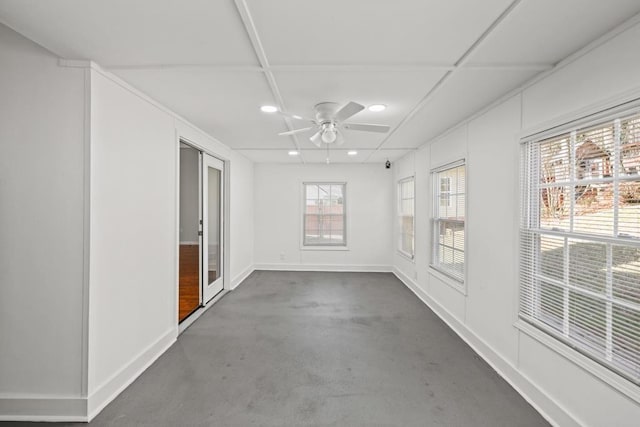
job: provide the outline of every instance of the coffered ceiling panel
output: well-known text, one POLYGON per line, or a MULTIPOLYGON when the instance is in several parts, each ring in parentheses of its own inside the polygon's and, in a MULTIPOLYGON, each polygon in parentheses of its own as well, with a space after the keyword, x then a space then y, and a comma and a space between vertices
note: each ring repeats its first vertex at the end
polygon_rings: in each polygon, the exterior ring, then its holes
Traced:
POLYGON ((399 131, 392 135, 384 146, 385 148, 406 147, 418 147, 471 115, 509 91, 533 77, 538 71, 506 70, 460 69, 449 78, 446 82, 429 100, 424 107, 403 127, 399 131))
POLYGON ((436 63, 453 64, 493 22, 511 2, 511 0, 488 0, 478 1, 456 0, 349 0, 302 1, 298 0, 248 0, 248 5, 266 53, 272 64, 325 64, 436 63))
POLYGON ((430 140, 538 73, 547 69, 640 11, 639 0, 584 1, 580 0, 347 0, 199 0, 177 1, 139 0, 0 0, 0 21, 65 59, 92 59, 222 141, 258 162, 324 162, 327 157, 308 140, 313 131, 293 136, 277 136, 281 132, 305 126, 304 121, 286 121, 278 113, 262 114, 261 105, 272 105, 300 115, 313 116, 313 106, 320 102, 386 104, 388 109, 377 114, 363 109, 349 121, 391 125, 391 134, 344 131, 345 144, 335 150, 336 160, 351 148, 360 152, 356 158, 342 158, 346 162, 393 160, 430 140), (288 157, 288 150, 302 149, 299 157, 288 157))
POLYGON ((232 148, 274 148, 293 149, 295 146, 290 138, 276 135, 286 130, 285 123, 261 112, 258 107, 263 104, 274 104, 273 98, 262 72, 224 72, 198 67, 187 69, 152 69, 132 70, 128 69, 114 70, 118 75, 153 98, 189 120, 232 148))
POLYGON ((636 0, 618 0, 596 1, 572 0, 537 0, 533 1, 522 1, 512 12, 499 27, 495 29, 469 59, 471 63, 543 63, 554 64, 558 62, 640 11, 640 2, 636 0))
POLYGON ((0 20, 16 30, 64 58, 75 59, 91 59, 105 66, 120 65, 179 64, 218 64, 257 65, 255 54, 232 0, 191 0, 187 1, 125 0, 93 1, 79 0, 1 0, 0 5, 0 20))
POLYGON ((237 151, 252 161, 256 163, 282 163, 297 164, 302 163, 302 156, 292 156, 288 155, 288 150, 246 150, 242 149, 237 151))
POLYGON ((361 163, 366 159, 367 159, 372 152, 372 150, 358 150, 357 155, 351 156, 348 155, 348 150, 338 149, 331 149, 328 153, 326 149, 317 149, 313 150, 303 150, 302 152, 305 163, 326 163, 327 156, 331 164, 346 163, 361 163))
MULTIPOLYGON (((368 163, 379 163, 382 171, 384 167, 384 163, 388 160, 393 163, 393 162, 403 157, 409 153, 414 150, 382 149, 373 152, 370 157, 365 161, 368 163)), ((392 163, 391 168, 394 168, 392 163)))
MULTIPOLYGON (((275 77, 287 110, 298 115, 314 117, 313 106, 320 102, 334 102, 343 105, 352 100, 367 107, 374 104, 383 104, 388 107, 382 112, 372 112, 366 109, 351 117, 347 122, 382 124, 395 127, 402 119, 436 83, 445 73, 441 70, 364 71, 276 71, 275 77)), ((359 149, 376 148, 387 134, 344 130, 345 149, 359 149)), ((300 136, 301 148, 309 148, 313 147, 307 138, 314 133, 311 131, 300 136)), ((298 122, 296 127, 306 127, 305 122, 298 122)), ((283 120, 277 115, 274 119, 283 120)))

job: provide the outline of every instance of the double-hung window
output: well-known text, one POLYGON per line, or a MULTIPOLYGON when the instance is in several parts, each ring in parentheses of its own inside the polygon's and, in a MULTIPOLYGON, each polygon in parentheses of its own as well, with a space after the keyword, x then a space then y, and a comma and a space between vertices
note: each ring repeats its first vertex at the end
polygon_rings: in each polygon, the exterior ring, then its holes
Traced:
POLYGON ((303 183, 305 196, 303 226, 303 246, 346 246, 346 183, 303 183))
POLYGON ((414 177, 409 177, 398 182, 398 207, 399 229, 399 233, 398 250, 404 255, 412 259, 414 256, 414 230, 415 204, 414 200, 415 196, 414 177))
POLYGON ((561 131, 523 140, 521 174, 522 198, 520 232, 520 318, 557 338, 582 353, 640 385, 640 114, 621 113, 612 118, 583 125, 568 125, 561 131))
POLYGON ((465 275, 465 215, 466 171, 464 161, 462 160, 457 162, 432 170, 433 198, 432 237, 432 252, 431 267, 463 284, 465 275))

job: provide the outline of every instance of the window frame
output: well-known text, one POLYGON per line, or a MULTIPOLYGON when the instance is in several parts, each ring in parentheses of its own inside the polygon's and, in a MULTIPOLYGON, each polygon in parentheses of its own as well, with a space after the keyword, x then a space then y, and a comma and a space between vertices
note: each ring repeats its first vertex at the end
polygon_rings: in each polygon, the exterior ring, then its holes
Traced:
POLYGON ((397 206, 398 228, 397 252, 401 255, 413 261, 415 257, 415 242, 416 238, 415 227, 415 203, 416 193, 415 176, 412 175, 398 180, 397 185, 397 206), (406 252, 402 247, 404 235, 402 225, 402 218, 407 215, 403 215, 402 204, 403 200, 413 200, 413 209, 411 213, 412 223, 412 252, 410 253, 406 252), (411 198, 404 199, 402 193, 402 185, 409 182, 413 182, 413 197, 411 198))
MULTIPOLYGON (((526 231, 539 237, 553 237, 567 239, 590 241, 607 245, 607 253, 605 257, 606 269, 611 270, 610 246, 615 245, 623 246, 630 241, 628 236, 624 237, 620 234, 613 236, 583 233, 558 229, 545 229, 531 226, 531 215, 541 215, 541 201, 537 199, 536 189, 545 188, 545 184, 536 186, 532 183, 529 160, 525 152, 528 145, 546 141, 567 135, 570 140, 570 161, 575 160, 576 134, 588 130, 603 129, 611 125, 615 129, 621 121, 625 121, 640 113, 640 99, 628 104, 614 105, 569 122, 555 123, 536 133, 522 134, 518 141, 521 149, 520 158, 520 211, 518 217, 518 301, 515 326, 521 331, 532 337, 583 368, 633 399, 640 403, 640 381, 632 378, 621 369, 606 360, 609 343, 605 349, 605 356, 596 356, 573 338, 562 336, 563 332, 555 330, 550 325, 544 326, 542 320, 533 318, 522 313, 522 293, 533 291, 525 288, 522 277, 524 260, 522 252, 523 234, 526 231), (537 213, 532 214, 532 209, 537 209, 537 213), (535 192, 536 200, 531 196, 535 192)), ((607 181, 612 183, 627 182, 626 178, 621 178, 620 166, 613 164, 617 171, 608 176, 599 172, 598 176, 593 176, 593 169, 589 168, 583 177, 578 172, 578 165, 570 165, 574 175, 570 175, 569 184, 561 182, 557 185, 571 188, 578 183, 591 180, 596 184, 607 181)), ((620 155, 621 142, 617 134, 619 130, 614 130, 613 141, 616 155, 620 155)), ((536 251, 533 255, 538 261, 530 259, 525 261, 531 264, 539 263, 541 256, 540 242, 534 245, 536 251)), ((590 297, 599 301, 610 297, 596 297, 594 292, 590 297)), ((572 210, 569 216, 572 223, 577 214, 572 210)), ((607 334, 613 326, 606 323, 604 327, 607 334)), ((565 305, 569 297, 563 295, 562 301, 565 305)), ((565 288, 575 292, 570 283, 565 288)), ((538 285, 537 292, 541 292, 542 285, 538 285)), ((536 159, 536 164, 540 167, 540 160, 536 159)), ((634 246, 639 238, 633 238, 634 246)), ((620 209, 615 205, 613 211, 620 209)), ((572 206, 577 202, 571 201, 572 206)))
MULTIPOLYGON (((466 296, 467 290, 467 267, 468 263, 467 258, 468 241, 467 222, 468 205, 467 201, 468 193, 468 168, 465 157, 454 161, 434 168, 430 170, 432 211, 430 220, 431 240, 430 244, 431 248, 431 252, 429 262, 429 272, 466 296), (464 185, 464 193, 465 203, 463 220, 451 220, 439 218, 438 211, 441 206, 440 202, 441 198, 441 178, 439 174, 460 167, 464 167, 465 178, 464 185), (439 239, 440 234, 438 230, 442 221, 454 223, 462 225, 465 237, 463 254, 464 258, 462 276, 458 276, 444 268, 441 267, 438 261, 439 248, 440 244, 439 239)), ((449 202, 446 207, 451 207, 451 197, 452 193, 450 177, 449 179, 449 190, 447 193, 449 197, 449 202)))
MULTIPOLYGON (((300 246, 302 250, 348 250, 348 242, 347 203, 347 181, 304 181, 302 184, 302 222, 300 246), (343 238, 341 243, 324 243, 320 242, 308 243, 306 237, 307 207, 307 186, 325 186, 323 185, 336 186, 342 186, 342 194, 343 200, 342 204, 343 208, 342 216, 343 226, 343 238)), ((324 217, 324 214, 320 214, 319 217, 324 217)))
POLYGON ((442 195, 446 195, 446 207, 451 207, 451 177, 440 177, 439 184, 439 206, 442 207, 443 205, 442 201, 443 201, 442 195), (443 191, 442 186, 443 180, 446 179, 448 189, 443 191))

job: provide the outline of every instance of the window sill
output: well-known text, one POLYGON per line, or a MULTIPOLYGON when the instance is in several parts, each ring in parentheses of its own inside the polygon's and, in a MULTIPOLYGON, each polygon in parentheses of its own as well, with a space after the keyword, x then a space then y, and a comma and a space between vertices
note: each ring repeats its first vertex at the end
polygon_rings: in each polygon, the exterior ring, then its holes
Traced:
POLYGON ((326 245, 328 246, 301 246, 300 250, 307 251, 349 251, 349 248, 346 246, 330 246, 326 245))
POLYGON ((403 251, 398 249, 396 253, 409 261, 413 263, 415 263, 415 256, 403 251))
POLYGON ((539 342, 574 364, 605 383, 617 391, 623 394, 637 403, 640 403, 640 388, 631 382, 617 374, 595 361, 575 350, 541 330, 530 324, 524 321, 519 319, 514 325, 519 331, 539 342))
POLYGON ((438 279, 450 287, 459 292, 466 297, 467 293, 466 284, 463 282, 461 282, 442 272, 436 268, 430 265, 428 269, 428 273, 432 276, 438 279))

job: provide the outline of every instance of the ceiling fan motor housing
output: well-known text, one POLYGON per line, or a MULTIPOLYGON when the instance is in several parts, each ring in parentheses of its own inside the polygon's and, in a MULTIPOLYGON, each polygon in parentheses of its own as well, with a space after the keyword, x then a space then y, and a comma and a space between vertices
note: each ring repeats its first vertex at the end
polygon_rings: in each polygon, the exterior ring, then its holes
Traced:
POLYGON ((316 111, 316 120, 318 124, 323 124, 333 122, 339 107, 339 104, 332 102, 323 102, 319 103, 314 107, 316 111))

